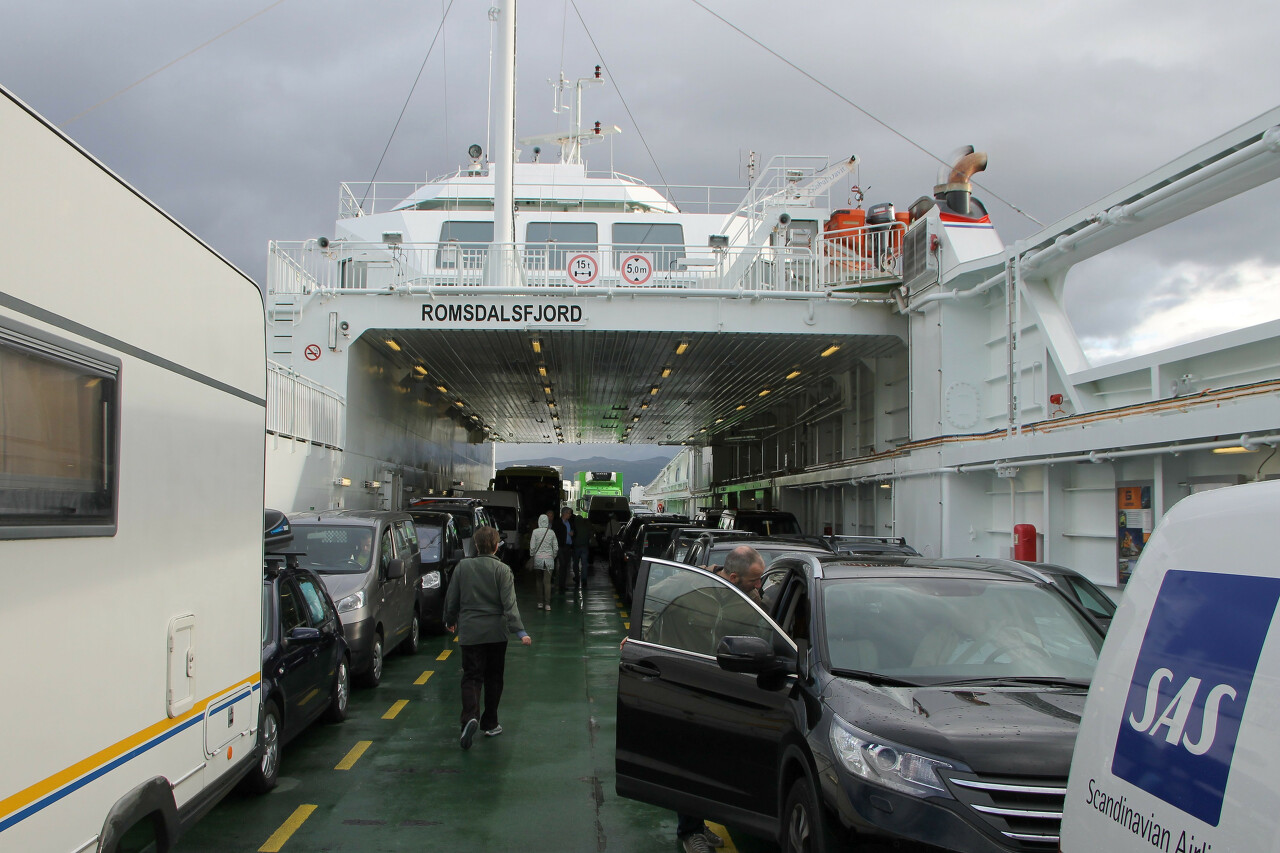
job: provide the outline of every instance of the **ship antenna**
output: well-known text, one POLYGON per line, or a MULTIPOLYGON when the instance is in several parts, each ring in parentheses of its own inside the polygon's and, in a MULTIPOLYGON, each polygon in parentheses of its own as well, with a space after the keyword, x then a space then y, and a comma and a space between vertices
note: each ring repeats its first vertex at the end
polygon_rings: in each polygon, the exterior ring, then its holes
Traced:
POLYGON ((493 6, 488 9, 488 17, 491 23, 490 32, 489 61, 489 76, 487 88, 488 97, 486 113, 486 120, 485 151, 492 150, 491 143, 492 101, 494 58, 494 43, 497 23, 500 12, 499 7, 493 6))

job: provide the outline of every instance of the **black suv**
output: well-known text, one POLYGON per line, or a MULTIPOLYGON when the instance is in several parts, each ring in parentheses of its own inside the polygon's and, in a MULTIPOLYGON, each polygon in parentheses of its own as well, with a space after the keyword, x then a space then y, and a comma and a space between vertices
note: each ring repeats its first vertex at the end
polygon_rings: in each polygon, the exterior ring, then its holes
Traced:
MULTIPOLYGON (((462 542, 462 546, 466 557, 474 557, 477 553, 472 539, 475 529, 481 526, 497 527, 483 503, 480 499, 453 497, 431 498, 433 497, 414 499, 410 505, 410 510, 430 510, 436 512, 445 512, 453 516, 457 532, 462 542)), ((501 560, 505 542, 504 533, 497 555, 501 560)))
POLYGON ((965 853, 1055 852, 1073 744, 1103 636, 1097 625, 1061 591, 1022 572, 948 566, 920 558, 796 555, 776 559, 762 580, 767 611, 725 579, 696 567, 646 559, 638 576, 630 630, 621 653, 617 699, 616 792, 682 813, 698 815, 777 840, 788 853, 842 849, 877 835, 965 853))
POLYGON ((721 514, 718 521, 719 528, 745 530, 766 536, 789 535, 801 535, 803 532, 794 514, 786 511, 751 509, 724 509, 721 514))

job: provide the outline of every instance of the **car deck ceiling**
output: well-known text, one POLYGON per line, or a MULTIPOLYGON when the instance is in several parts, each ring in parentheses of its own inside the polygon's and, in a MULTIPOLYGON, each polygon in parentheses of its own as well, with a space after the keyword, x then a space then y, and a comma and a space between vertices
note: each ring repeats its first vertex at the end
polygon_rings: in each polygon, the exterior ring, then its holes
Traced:
POLYGON ((897 337, 861 335, 838 337, 798 334, 685 333, 674 331, 529 330, 407 330, 369 330, 359 339, 396 367, 387 381, 440 411, 454 411, 462 422, 489 427, 499 440, 524 443, 556 443, 556 413, 566 443, 702 443, 750 432, 752 420, 775 409, 778 404, 847 371, 857 360, 888 356, 903 347, 897 337), (841 348, 825 359, 820 354, 834 342, 841 348), (799 375, 788 381, 785 376, 798 369, 799 375), (682 342, 688 345, 682 355, 676 352, 682 342), (399 350, 386 344, 392 338, 399 350))

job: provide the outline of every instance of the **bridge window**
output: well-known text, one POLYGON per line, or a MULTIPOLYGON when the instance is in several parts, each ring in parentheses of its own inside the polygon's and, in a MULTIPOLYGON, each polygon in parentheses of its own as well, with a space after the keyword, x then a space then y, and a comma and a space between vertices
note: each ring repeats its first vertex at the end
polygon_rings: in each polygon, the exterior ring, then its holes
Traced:
POLYGON ((614 269, 620 268, 623 258, 630 254, 648 254, 654 259, 654 270, 663 271, 679 269, 678 260, 685 258, 685 245, 682 225, 678 223, 615 223, 612 227, 612 238, 614 253, 614 269))
POLYGON ((0 539, 114 535, 116 529, 118 436, 118 378, 121 362, 76 345, 58 341, 27 327, 16 324, 0 326, 0 539))
POLYGON ((494 223, 490 221, 445 221, 442 225, 439 239, 440 245, 437 256, 437 266, 443 268, 479 269, 483 266, 484 256, 494 238, 494 223))
POLYGON ((596 223, 584 222, 530 222, 526 229, 526 265, 531 269, 561 270, 566 268, 569 257, 580 252, 596 252, 598 248, 598 227, 596 223))

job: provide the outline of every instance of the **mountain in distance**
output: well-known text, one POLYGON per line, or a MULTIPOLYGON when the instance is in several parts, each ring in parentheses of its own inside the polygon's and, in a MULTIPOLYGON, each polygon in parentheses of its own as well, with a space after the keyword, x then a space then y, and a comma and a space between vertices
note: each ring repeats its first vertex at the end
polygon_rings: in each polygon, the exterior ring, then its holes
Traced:
POLYGON ((549 457, 517 459, 500 462, 496 466, 500 469, 509 465, 539 465, 560 466, 563 472, 564 479, 573 479, 575 473, 581 471, 618 471, 624 473, 624 481, 628 494, 633 484, 638 483, 646 487, 670 461, 670 457, 655 457, 639 460, 620 460, 602 456, 573 460, 547 456, 549 457))

